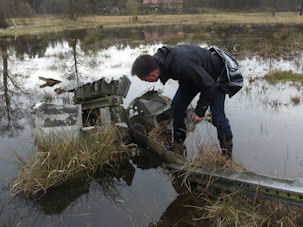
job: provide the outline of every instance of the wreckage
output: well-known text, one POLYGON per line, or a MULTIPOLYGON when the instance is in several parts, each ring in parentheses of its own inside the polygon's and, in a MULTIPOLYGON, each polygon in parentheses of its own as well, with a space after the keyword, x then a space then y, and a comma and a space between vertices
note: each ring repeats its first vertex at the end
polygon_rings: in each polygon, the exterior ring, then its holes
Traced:
MULTIPOLYGON (((149 136, 149 131, 164 124, 169 132, 171 126, 172 112, 170 106, 170 99, 161 95, 155 91, 149 91, 141 96, 132 101, 128 109, 123 108, 123 100, 126 96, 130 87, 130 81, 125 75, 117 80, 106 81, 104 78, 94 82, 85 84, 70 91, 74 92, 74 101, 75 105, 58 105, 45 103, 37 104, 32 114, 34 134, 37 136, 48 136, 55 135, 60 137, 68 135, 73 138, 78 138, 81 134, 81 132, 93 129, 97 124, 99 128, 113 124, 117 124, 126 128, 136 144, 144 147, 148 147, 150 151, 156 153, 165 160, 169 168, 179 171, 184 171, 183 167, 188 161, 185 157, 167 150, 165 145, 156 141, 149 136)), ((192 169, 188 180, 200 184, 208 184, 203 180, 206 177, 214 181, 212 186, 231 191, 239 191, 254 195, 258 192, 262 192, 266 198, 283 200, 296 205, 303 206, 303 183, 290 179, 282 179, 270 177, 248 172, 222 169, 210 170, 200 166, 192 169)))

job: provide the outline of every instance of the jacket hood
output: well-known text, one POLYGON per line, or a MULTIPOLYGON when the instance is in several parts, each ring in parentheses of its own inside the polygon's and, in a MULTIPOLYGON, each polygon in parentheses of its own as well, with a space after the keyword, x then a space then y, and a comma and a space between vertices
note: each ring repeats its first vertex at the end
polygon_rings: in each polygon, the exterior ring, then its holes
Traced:
POLYGON ((175 54, 172 48, 171 47, 163 46, 163 47, 158 49, 157 51, 153 56, 157 63, 159 64, 161 72, 160 79, 161 83, 164 85, 167 81, 167 80, 171 78, 171 75, 168 74, 169 70, 170 72, 170 67, 172 62, 175 55, 175 54))

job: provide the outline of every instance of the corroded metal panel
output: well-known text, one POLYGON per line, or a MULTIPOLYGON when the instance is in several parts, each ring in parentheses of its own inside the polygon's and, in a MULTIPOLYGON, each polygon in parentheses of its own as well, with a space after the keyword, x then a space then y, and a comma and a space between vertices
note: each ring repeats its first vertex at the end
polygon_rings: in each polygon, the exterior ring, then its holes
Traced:
POLYGON ((134 114, 129 120, 129 125, 131 126, 137 123, 143 124, 147 131, 148 131, 158 126, 161 122, 165 121, 169 121, 172 119, 171 100, 167 97, 163 96, 157 91, 148 91, 148 92, 132 101, 130 105, 130 109, 132 110, 134 114))
POLYGON ((109 96, 117 96, 126 97, 127 94, 131 83, 127 76, 124 76, 120 78, 121 79, 108 81, 104 78, 101 79, 92 83, 88 83, 81 86, 77 88, 74 94, 75 94, 75 98, 74 100, 77 104, 86 102, 87 101, 99 98, 103 98, 109 96))
POLYGON ((84 110, 98 108, 102 108, 106 107, 117 106, 123 104, 123 98, 120 96, 108 96, 106 97, 100 98, 88 101, 82 103, 82 109, 84 110))
POLYGON ((57 137, 61 139, 64 138, 78 138, 80 135, 80 128, 82 127, 82 123, 81 106, 79 105, 60 105, 43 103, 36 106, 32 114, 33 128, 33 133, 35 136, 42 137, 48 136, 53 137, 57 137))
POLYGON ((95 96, 110 95, 114 95, 126 97, 127 94, 131 83, 128 77, 124 76, 117 80, 105 81, 107 80, 103 78, 98 81, 95 81, 93 84, 93 88, 92 95, 95 96))

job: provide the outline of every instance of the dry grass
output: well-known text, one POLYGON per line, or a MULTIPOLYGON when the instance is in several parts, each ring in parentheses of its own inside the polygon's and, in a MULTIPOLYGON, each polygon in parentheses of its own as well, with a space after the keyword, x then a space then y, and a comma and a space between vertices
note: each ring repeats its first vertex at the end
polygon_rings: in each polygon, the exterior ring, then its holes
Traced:
POLYGON ((149 137, 154 140, 164 145, 169 145, 171 143, 172 137, 170 130, 167 129, 167 125, 168 124, 164 123, 159 126, 151 130, 148 134, 149 137))
POLYGON ((6 29, 0 29, 0 36, 11 35, 21 35, 28 34, 35 35, 39 34, 69 30, 93 28, 101 27, 106 29, 110 29, 120 27, 137 27, 144 26, 167 25, 199 25, 224 24, 226 25, 231 24, 302 24, 302 19, 297 13, 289 12, 278 13, 275 17, 272 17, 270 13, 266 12, 252 13, 239 13, 218 12, 214 13, 200 14, 189 15, 191 14, 175 15, 142 15, 138 16, 138 21, 134 22, 131 16, 88 16, 79 18, 77 21, 71 21, 61 16, 40 16, 32 18, 16 18, 15 21, 17 25, 21 25, 21 27, 6 29))
POLYGON ((295 96, 291 97, 291 102, 296 105, 300 104, 301 100, 301 97, 299 96, 295 96))
POLYGON ((25 162, 25 164, 13 182, 11 189, 14 192, 25 197, 34 197, 38 194, 45 193, 50 189, 60 185, 63 183, 73 179, 89 179, 93 177, 95 172, 107 164, 109 164, 116 160, 117 157, 124 152, 129 151, 129 148, 123 143, 121 138, 117 129, 113 127, 109 127, 105 129, 89 132, 80 139, 78 141, 53 139, 49 139, 38 138, 35 145, 36 145, 31 158, 25 162))
POLYGON ((245 171, 246 169, 238 163, 234 163, 233 161, 229 160, 228 161, 224 155, 223 157, 221 150, 217 145, 212 145, 211 148, 206 151, 202 152, 201 152, 189 163, 192 168, 202 166, 203 168, 207 168, 213 170, 224 169, 240 171, 245 171))
POLYGON ((203 207, 195 207, 201 211, 201 217, 197 217, 196 220, 202 221, 199 223, 209 223, 209 226, 247 226, 245 227, 253 226, 302 226, 303 222, 303 210, 300 208, 287 205, 277 201, 271 201, 265 200, 256 196, 255 198, 246 196, 239 193, 239 192, 227 194, 223 192, 215 197, 211 198, 209 197, 205 199, 206 203, 203 207))

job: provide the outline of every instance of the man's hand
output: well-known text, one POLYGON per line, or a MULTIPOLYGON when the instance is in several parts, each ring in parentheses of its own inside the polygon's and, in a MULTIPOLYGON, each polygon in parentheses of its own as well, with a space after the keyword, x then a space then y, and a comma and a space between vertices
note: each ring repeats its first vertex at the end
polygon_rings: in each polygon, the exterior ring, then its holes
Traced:
POLYGON ((191 120, 196 124, 202 121, 203 119, 204 121, 204 117, 199 117, 198 115, 194 114, 192 114, 191 120))

